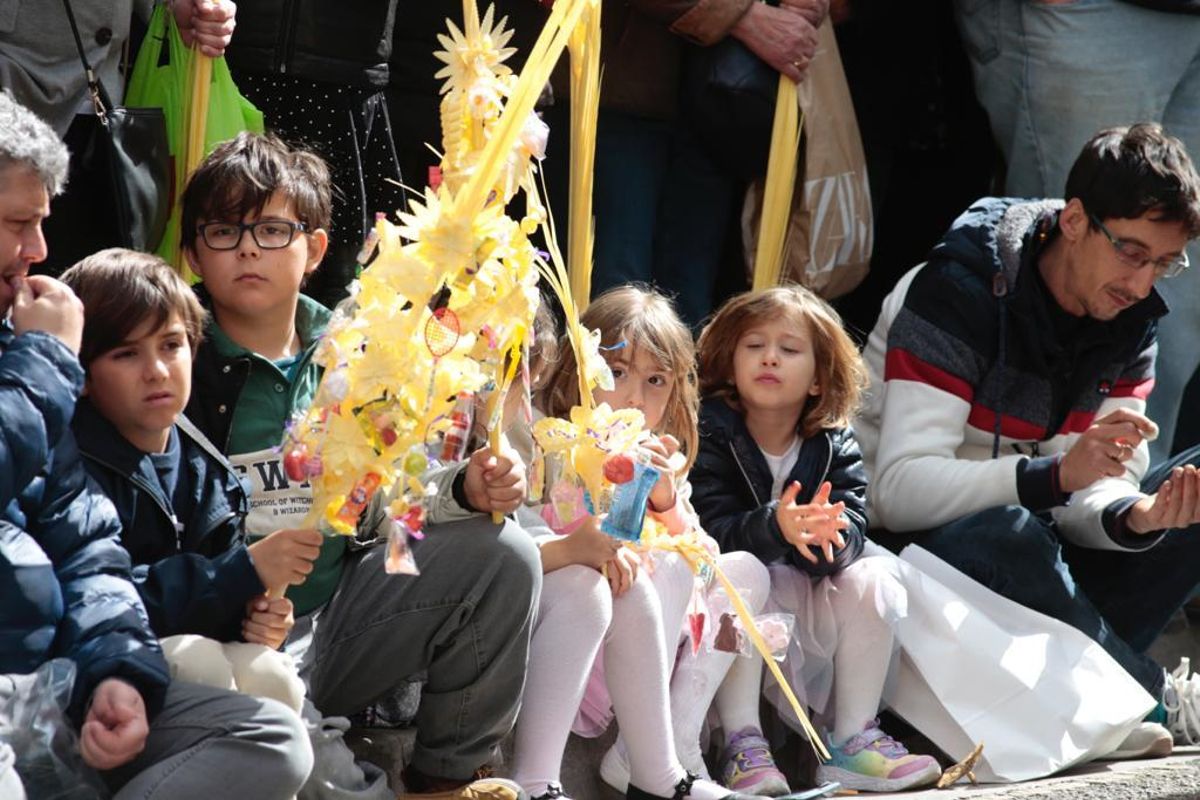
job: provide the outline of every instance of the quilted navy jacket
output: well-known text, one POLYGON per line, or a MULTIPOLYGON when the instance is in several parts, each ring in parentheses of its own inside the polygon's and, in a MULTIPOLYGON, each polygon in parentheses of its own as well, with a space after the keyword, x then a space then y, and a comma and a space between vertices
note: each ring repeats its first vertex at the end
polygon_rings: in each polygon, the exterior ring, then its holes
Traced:
POLYGON ((145 604, 153 630, 160 637, 194 633, 221 641, 240 641, 246 602, 265 591, 248 553, 243 522, 247 512, 246 492, 236 472, 220 452, 184 417, 176 427, 180 443, 179 481, 187 483, 191 512, 181 519, 158 479, 150 457, 133 446, 85 398, 79 403, 72 426, 88 472, 116 506, 123 531, 122 544, 132 555, 135 582, 145 604))
POLYGON ((130 576, 130 556, 119 544, 120 526, 113 506, 87 477, 68 426, 84 376, 75 355, 54 337, 37 331, 17 336, 6 326, 0 326, 0 665, 0 673, 28 673, 51 658, 66 657, 76 662, 77 678, 69 712, 78 723, 95 687, 106 678, 122 678, 138 688, 152 716, 160 709, 170 675, 130 576))

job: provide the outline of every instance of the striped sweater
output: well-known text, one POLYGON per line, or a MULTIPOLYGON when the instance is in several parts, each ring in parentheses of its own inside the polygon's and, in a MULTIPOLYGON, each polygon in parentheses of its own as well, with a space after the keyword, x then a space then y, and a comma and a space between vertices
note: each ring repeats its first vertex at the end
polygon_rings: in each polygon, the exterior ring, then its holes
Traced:
POLYGON ((1038 253, 1055 234, 1061 202, 986 198, 969 207, 930 254, 929 261, 906 274, 886 300, 865 352, 871 383, 866 403, 855 426, 869 476, 868 513, 873 523, 894 531, 922 531, 991 507, 1019 504, 1036 512, 1051 512, 1065 537, 1083 546, 1105 549, 1145 549, 1160 537, 1133 535, 1123 524, 1129 507, 1140 498, 1139 483, 1148 466, 1148 448, 1141 444, 1122 477, 1103 479, 1069 496, 1059 492, 1057 471, 1062 455, 1094 420, 1123 405, 1143 414, 1153 378, 1157 321, 1167 308, 1156 292, 1108 322, 1070 316, 1060 308, 1044 284, 1036 264, 1038 253))

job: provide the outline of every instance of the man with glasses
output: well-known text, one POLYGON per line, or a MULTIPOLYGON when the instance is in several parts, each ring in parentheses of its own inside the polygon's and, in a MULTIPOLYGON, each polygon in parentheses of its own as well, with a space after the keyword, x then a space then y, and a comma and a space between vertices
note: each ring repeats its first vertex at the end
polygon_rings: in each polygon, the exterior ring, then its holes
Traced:
MULTIPOLYGON (((910 271, 886 300, 866 351, 872 389, 856 426, 870 480, 869 516, 885 546, 913 540, 971 577, 1014 601, 1075 626, 1096 640, 1160 703, 1149 721, 1167 725, 1176 742, 1200 743, 1200 679, 1189 679, 1186 663, 1169 675, 1145 651, 1200 581, 1200 448, 1150 469, 1147 443, 1158 431, 1144 410, 1153 383, 1157 326, 1168 309, 1154 286, 1188 268, 1185 246, 1200 233, 1200 180, 1182 144, 1151 123, 1101 131, 1084 146, 1067 179, 1066 201, 985 198, 967 210, 931 252, 927 263, 910 271)), ((1172 737, 1157 724, 1147 724, 1126 744, 1129 754, 1169 753, 1172 737)))

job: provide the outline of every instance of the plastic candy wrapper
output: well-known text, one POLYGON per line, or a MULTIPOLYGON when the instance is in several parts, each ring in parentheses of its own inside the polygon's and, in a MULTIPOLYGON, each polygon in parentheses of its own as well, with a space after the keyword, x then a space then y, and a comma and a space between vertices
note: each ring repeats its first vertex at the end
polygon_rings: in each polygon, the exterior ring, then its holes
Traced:
POLYGON ((388 527, 387 554, 385 560, 385 571, 389 574, 420 575, 410 544, 412 530, 404 520, 388 517, 388 527))
POLYGON ((580 486, 568 481, 558 481, 552 488, 543 514, 553 530, 565 532, 573 528, 584 517, 588 515, 590 509, 585 501, 585 490, 580 486))
POLYGON ((36 672, 26 675, 0 675, 0 739, 11 746, 16 756, 16 764, 28 797, 43 800, 99 800, 109 795, 98 775, 83 763, 74 727, 65 714, 75 679, 75 665, 67 659, 56 659, 43 664, 36 672))
POLYGON ((641 536, 645 513, 650 494, 659 476, 658 470, 648 464, 644 464, 624 456, 617 455, 608 459, 605 464, 605 477, 614 484, 606 515, 601 525, 602 531, 618 539, 636 542, 641 536), (625 459, 632 465, 626 475, 624 465, 620 466, 622 473, 614 476, 625 479, 621 481, 614 480, 608 464, 616 459, 625 459))
POLYGON ((783 661, 786 657, 795 625, 795 618, 792 614, 778 613, 768 613, 755 616, 755 624, 773 657, 777 661, 783 661))
POLYGON ((457 395, 455 406, 448 418, 447 423, 433 457, 442 463, 451 463, 463 460, 466 456, 473 422, 475 399, 472 393, 462 392, 457 395))
POLYGON ((717 619, 716 628, 713 635, 712 648, 716 651, 735 654, 749 657, 752 653, 752 647, 739 621, 734 614, 727 612, 722 612, 717 619))
POLYGON ((694 586, 687 613, 689 639, 691 643, 692 654, 697 655, 704 640, 708 615, 708 609, 700 583, 696 582, 694 586))

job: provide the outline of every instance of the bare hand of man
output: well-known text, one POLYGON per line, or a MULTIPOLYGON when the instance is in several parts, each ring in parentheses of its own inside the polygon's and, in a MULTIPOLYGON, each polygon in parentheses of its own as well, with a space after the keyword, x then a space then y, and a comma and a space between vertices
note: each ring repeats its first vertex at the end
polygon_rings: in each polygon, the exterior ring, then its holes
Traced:
POLYGON ((195 42, 203 54, 214 58, 222 56, 232 37, 235 25, 236 5, 230 0, 173 0, 171 7, 177 22, 184 43, 190 45, 195 42))
POLYGON ((13 279, 14 299, 11 314, 13 329, 17 335, 31 331, 42 331, 58 338, 77 355, 81 346, 84 319, 82 303, 68 286, 47 276, 36 275, 13 279))
POLYGON ((1127 408, 1120 408, 1099 419, 1075 441, 1064 457, 1059 469, 1060 489, 1065 492, 1078 491, 1105 477, 1119 477, 1125 473, 1124 463, 1131 458, 1142 441, 1151 440, 1157 436, 1158 427, 1145 416, 1127 408))
POLYGON ((778 71, 797 83, 804 79, 808 66, 816 51, 818 42, 815 26, 797 9, 787 6, 774 7, 761 2, 753 2, 729 33, 744 44, 760 58, 778 71))
POLYGON ((1156 493, 1140 500, 1131 508, 1127 521, 1128 527, 1136 533, 1142 534, 1160 530, 1185 528, 1200 521, 1200 473, 1195 466, 1187 465, 1174 468, 1168 479, 1164 481, 1156 493))

